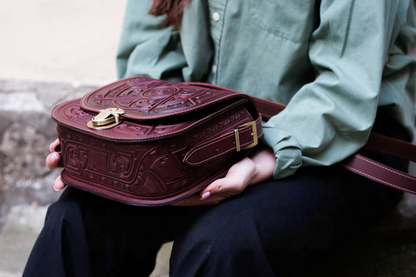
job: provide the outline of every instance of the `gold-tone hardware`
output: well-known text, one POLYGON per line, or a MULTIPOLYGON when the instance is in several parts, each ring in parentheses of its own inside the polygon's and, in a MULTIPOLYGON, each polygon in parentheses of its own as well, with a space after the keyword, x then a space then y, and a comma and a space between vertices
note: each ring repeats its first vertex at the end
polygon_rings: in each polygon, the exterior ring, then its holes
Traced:
POLYGON ((237 127, 239 128, 234 129, 235 139, 236 147, 236 151, 238 152, 242 149, 246 149, 251 148, 257 145, 258 143, 257 130, 255 121, 251 121, 249 122, 248 122, 239 126, 237 127), (252 130, 251 137, 252 135, 253 141, 250 145, 248 145, 243 148, 241 148, 239 134, 239 129, 247 126, 251 126, 252 130))
POLYGON ((89 128, 98 130, 101 129, 107 129, 112 128, 122 122, 121 118, 121 115, 125 113, 126 112, 122 109, 118 108, 107 108, 109 109, 100 110, 100 113, 91 119, 87 124, 89 128))

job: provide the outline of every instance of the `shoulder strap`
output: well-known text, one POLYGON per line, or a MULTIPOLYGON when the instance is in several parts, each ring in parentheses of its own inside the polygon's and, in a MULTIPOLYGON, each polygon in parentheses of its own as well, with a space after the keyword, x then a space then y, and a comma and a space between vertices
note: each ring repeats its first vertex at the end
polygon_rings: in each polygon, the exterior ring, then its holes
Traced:
MULTIPOLYGON (((404 172, 395 169, 358 154, 354 154, 338 164, 348 170, 367 178, 380 183, 409 193, 416 194, 416 177, 404 172)), ((403 141, 372 132, 364 148, 368 150, 402 158, 411 161, 416 162, 416 145, 403 141)), ((251 96, 256 104, 257 108, 262 115, 264 121, 266 121, 283 110, 285 105, 256 97, 251 96)), ((237 93, 241 92, 218 86, 204 83, 185 83, 187 84, 231 91, 237 93)))

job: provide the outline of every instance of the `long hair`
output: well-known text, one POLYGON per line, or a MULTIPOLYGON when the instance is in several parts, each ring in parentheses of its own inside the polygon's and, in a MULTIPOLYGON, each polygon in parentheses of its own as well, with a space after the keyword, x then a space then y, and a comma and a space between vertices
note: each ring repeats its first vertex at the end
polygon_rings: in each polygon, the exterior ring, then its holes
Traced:
POLYGON ((190 1, 191 0, 153 0, 153 3, 149 11, 149 14, 156 16, 166 15, 166 19, 164 21, 164 27, 170 26, 174 26, 177 30, 179 28, 182 17, 183 10, 190 1))

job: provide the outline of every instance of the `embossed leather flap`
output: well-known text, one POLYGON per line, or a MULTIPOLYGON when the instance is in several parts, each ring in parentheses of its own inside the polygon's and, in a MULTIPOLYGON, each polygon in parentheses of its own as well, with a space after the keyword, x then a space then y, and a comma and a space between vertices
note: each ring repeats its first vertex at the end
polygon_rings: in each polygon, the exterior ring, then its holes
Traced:
POLYGON ((235 98, 247 99, 247 95, 235 93, 229 91, 182 84, 167 81, 157 80, 151 78, 138 76, 123 79, 91 92, 84 96, 81 101, 81 106, 85 111, 98 112, 103 109, 110 108, 121 108, 126 112, 123 117, 135 121, 140 121, 172 117, 191 113, 208 107, 214 104, 235 98))
POLYGON ((82 98, 63 103, 56 106, 52 112, 52 117, 54 121, 69 128, 98 137, 105 137, 113 141, 135 142, 140 141, 148 141, 171 137, 181 134, 204 123, 211 119, 239 106, 243 107, 243 113, 247 114, 251 120, 258 120, 259 115, 251 98, 247 95, 221 89, 215 89, 152 79, 147 77, 130 77, 107 85, 87 94, 82 98), (110 129, 100 130, 88 129, 87 124, 99 111, 108 108, 121 108, 126 112, 122 116, 122 123, 110 129))

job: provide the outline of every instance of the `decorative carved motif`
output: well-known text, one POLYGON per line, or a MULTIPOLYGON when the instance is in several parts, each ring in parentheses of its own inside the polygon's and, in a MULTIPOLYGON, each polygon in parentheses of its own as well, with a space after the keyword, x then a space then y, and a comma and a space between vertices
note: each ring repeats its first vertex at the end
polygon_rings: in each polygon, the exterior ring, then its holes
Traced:
MULTIPOLYGON (((190 167, 184 164, 182 160, 187 151, 197 144, 204 140, 208 140, 234 123, 239 124, 248 117, 245 110, 241 110, 230 115, 225 115, 219 120, 198 128, 187 134, 173 139, 169 139, 169 144, 164 141, 156 141, 152 143, 132 144, 109 142, 104 143, 100 140, 91 136, 75 132, 63 127, 58 127, 62 145, 66 154, 64 158, 65 170, 85 182, 92 182, 101 186, 121 192, 128 193, 142 197, 156 197, 171 193, 175 193, 186 190, 196 182, 207 177, 218 169, 217 163, 227 164, 227 157, 217 160, 202 167, 190 167)), ((158 127, 143 128, 145 134, 150 131, 158 132, 158 127)))
POLYGON ((133 199, 156 200, 181 194, 203 184, 207 185, 212 179, 226 173, 227 168, 246 155, 246 153, 237 153, 222 156, 201 166, 189 166, 182 162, 187 152, 195 146, 234 129, 241 124, 253 119, 243 104, 236 105, 232 110, 222 111, 223 105, 219 105, 218 109, 213 108, 207 113, 200 112, 201 107, 219 99, 229 99, 235 95, 230 92, 183 85, 165 81, 158 81, 145 77, 137 77, 119 81, 89 94, 81 100, 77 99, 57 106, 53 112, 53 117, 58 123, 58 131, 63 151, 64 170, 61 178, 66 182, 99 194, 103 191, 110 191, 115 199, 133 199), (85 124, 97 113, 93 111, 110 107, 118 107, 127 111, 123 122, 112 129, 91 131, 85 124), (161 120, 156 116, 168 114, 169 118, 161 120), (180 116, 175 113, 186 112, 180 116))
POLYGON ((221 96, 221 91, 213 90, 207 90, 206 88, 194 86, 186 86, 171 82, 155 80, 147 77, 137 77, 132 79, 121 80, 114 85, 100 89, 88 95, 84 102, 84 108, 94 110, 111 107, 117 107, 121 108, 127 112, 127 117, 135 118, 138 116, 145 116, 158 114, 163 115, 177 112, 191 107, 195 107, 210 101, 216 97, 221 96))

